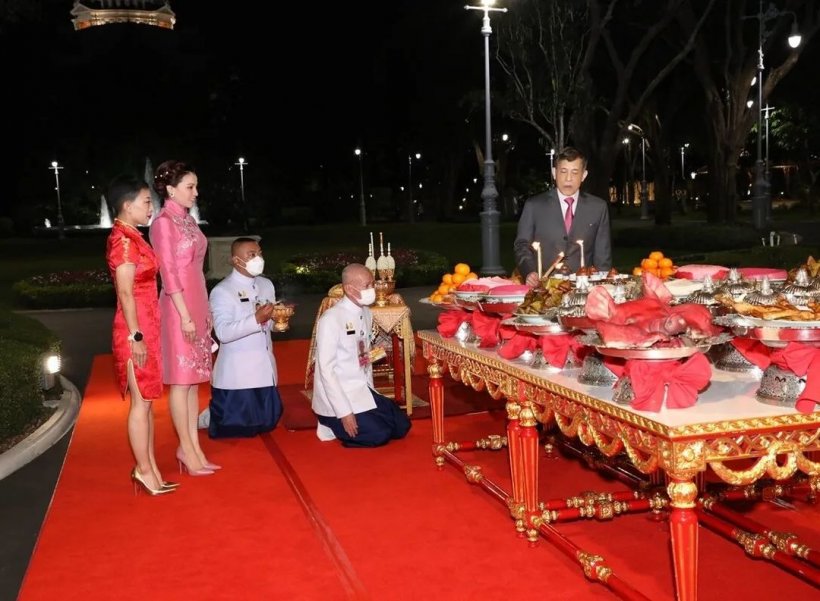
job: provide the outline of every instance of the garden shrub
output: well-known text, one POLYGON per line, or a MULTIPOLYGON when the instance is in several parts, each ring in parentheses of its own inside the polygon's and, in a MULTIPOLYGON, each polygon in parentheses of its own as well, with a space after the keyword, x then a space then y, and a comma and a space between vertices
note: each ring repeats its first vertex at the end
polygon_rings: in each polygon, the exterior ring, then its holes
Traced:
POLYGON ((43 393, 41 389, 42 357, 48 352, 59 351, 59 342, 55 335, 33 318, 15 314, 5 310, 0 310, 0 443, 23 432, 28 425, 43 417, 49 411, 43 405, 43 393))
POLYGON ((33 309, 79 308, 92 307, 112 307, 117 303, 112 282, 107 270, 88 270, 86 271, 66 271, 34 276, 15 283, 12 287, 16 304, 21 307, 33 309))
MULTIPOLYGON (((346 264, 364 261, 360 251, 349 250, 324 253, 310 253, 293 256, 281 264, 279 272, 270 275, 279 289, 291 294, 299 292, 322 293, 341 281, 341 273, 346 264)), ((447 271, 448 266, 446 257, 434 252, 401 248, 392 254, 396 264, 395 279, 399 287, 423 286, 438 282, 442 273, 447 271)))

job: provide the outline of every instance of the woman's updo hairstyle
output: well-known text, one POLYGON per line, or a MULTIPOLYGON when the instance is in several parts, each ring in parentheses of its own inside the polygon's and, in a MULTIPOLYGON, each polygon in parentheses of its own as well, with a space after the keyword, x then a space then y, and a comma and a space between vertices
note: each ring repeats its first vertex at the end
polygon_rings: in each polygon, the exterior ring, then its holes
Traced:
POLYGON ((154 178, 154 189, 161 198, 165 199, 169 197, 167 186, 177 187, 181 181, 186 174, 194 172, 193 168, 185 162, 173 160, 168 160, 159 165, 155 171, 154 178))

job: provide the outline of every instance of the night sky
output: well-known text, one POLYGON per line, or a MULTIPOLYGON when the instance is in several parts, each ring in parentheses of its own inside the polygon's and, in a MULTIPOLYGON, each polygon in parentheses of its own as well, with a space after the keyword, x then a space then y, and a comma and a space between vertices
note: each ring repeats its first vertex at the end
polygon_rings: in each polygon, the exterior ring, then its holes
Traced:
POLYGON ((20 203, 32 195, 53 194, 46 167, 55 158, 67 167, 63 175, 89 168, 109 175, 151 157, 155 165, 166 158, 184 158, 213 170, 220 164, 230 167, 240 155, 246 157, 253 169, 289 176, 319 167, 349 169, 357 144, 396 172, 406 152, 420 150, 436 136, 446 135, 449 120, 458 119, 458 101, 468 92, 483 87, 483 46, 480 14, 465 11, 463 0, 371 0, 343 3, 267 2, 235 0, 218 4, 199 0, 176 0, 170 3, 178 18, 175 31, 128 24, 74 31, 69 13, 73 2, 53 0, 37 3, 43 10, 24 13, 19 22, 5 25, 2 48, 17 58, 6 65, 7 78, 20 93, 10 96, 16 118, 4 123, 5 136, 19 150, 6 159, 7 176, 21 182, 13 188, 20 203))

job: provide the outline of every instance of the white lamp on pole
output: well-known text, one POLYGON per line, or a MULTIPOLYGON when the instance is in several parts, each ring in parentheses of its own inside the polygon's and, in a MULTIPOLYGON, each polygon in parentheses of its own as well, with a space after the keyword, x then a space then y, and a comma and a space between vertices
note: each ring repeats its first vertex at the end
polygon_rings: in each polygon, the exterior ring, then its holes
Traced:
POLYGON ((64 219, 62 210, 60 185, 59 176, 59 170, 64 168, 56 161, 52 161, 49 168, 54 171, 55 179, 55 186, 57 201, 57 209, 58 235, 60 240, 64 239, 65 235, 64 230, 64 219))
POLYGON ((359 164, 360 194, 360 203, 359 210, 360 224, 365 227, 366 223, 366 205, 363 184, 363 165, 362 167, 363 154, 362 149, 358 147, 354 149, 355 156, 357 156, 359 164))

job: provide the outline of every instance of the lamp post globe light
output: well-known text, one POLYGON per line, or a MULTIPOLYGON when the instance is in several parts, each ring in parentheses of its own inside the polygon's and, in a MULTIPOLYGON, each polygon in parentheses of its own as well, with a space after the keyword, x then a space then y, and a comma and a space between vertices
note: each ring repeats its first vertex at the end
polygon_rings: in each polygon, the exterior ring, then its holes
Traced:
POLYGON ((415 209, 413 195, 412 163, 414 158, 417 160, 421 159, 422 153, 408 154, 408 205, 407 209, 408 213, 408 223, 414 223, 415 219, 415 209))
POLYGON ((764 69, 763 52, 763 46, 766 36, 765 25, 767 21, 790 14, 792 18, 792 30, 787 42, 792 49, 797 48, 802 40, 797 28, 797 18, 794 12, 785 10, 781 11, 776 8, 774 4, 770 4, 764 13, 763 0, 759 0, 759 12, 755 15, 743 18, 756 18, 758 22, 758 59, 756 80, 757 90, 757 100, 755 104, 757 112, 757 117, 755 177, 753 186, 752 205, 752 217, 754 229, 762 230, 767 227, 771 214, 771 194, 762 152, 763 104, 763 73, 764 69))
POLYGON ((642 172, 640 193, 641 207, 641 214, 640 219, 645 220, 649 219, 648 192, 648 185, 646 177, 646 156, 645 158, 646 140, 645 135, 641 127, 635 124, 629 124, 627 129, 638 134, 641 139, 642 172))
POLYGON ((479 10, 484 12, 481 31, 484 37, 485 106, 485 156, 483 177, 484 185, 481 195, 483 206, 481 214, 482 242, 482 266, 480 270, 482 275, 503 275, 505 271, 500 263, 500 216, 496 203, 498 192, 495 183, 495 166, 492 156, 492 146, 490 76, 490 54, 489 39, 492 32, 489 16, 490 12, 507 12, 507 8, 494 8, 495 0, 481 0, 481 6, 465 6, 465 10, 479 10))
POLYGON ((354 149, 355 156, 357 156, 359 164, 360 194, 359 212, 360 224, 365 227, 366 224, 366 205, 363 184, 363 171, 362 160, 363 154, 362 149, 358 147, 354 149))
POLYGON ((59 170, 64 168, 56 161, 52 161, 49 168, 54 171, 55 179, 55 186, 57 201, 57 213, 58 235, 60 240, 63 240, 65 236, 64 229, 64 219, 62 210, 60 185, 59 176, 59 170))

